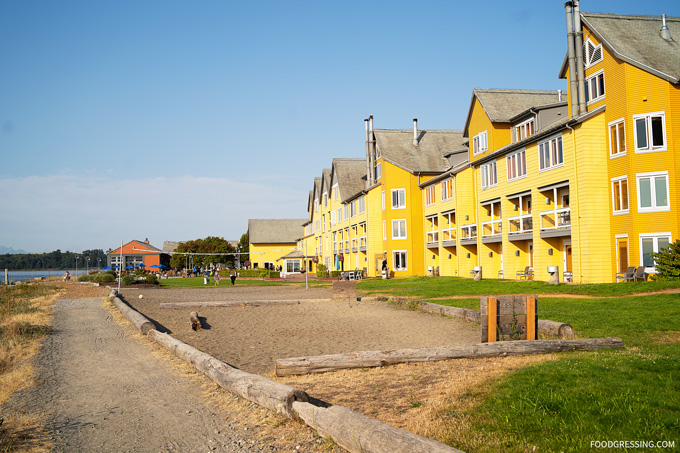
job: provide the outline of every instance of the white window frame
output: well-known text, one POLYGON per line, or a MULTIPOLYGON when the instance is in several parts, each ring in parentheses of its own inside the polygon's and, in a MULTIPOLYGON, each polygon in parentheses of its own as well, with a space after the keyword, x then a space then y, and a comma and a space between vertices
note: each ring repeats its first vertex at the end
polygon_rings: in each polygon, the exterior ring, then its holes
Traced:
POLYGON ((626 174, 625 176, 611 178, 612 202, 613 215, 617 215, 628 214, 630 211, 630 186, 628 182, 628 178, 626 174), (627 189, 626 194, 626 202, 627 208, 622 208, 616 211, 616 198, 618 193, 621 202, 621 206, 623 206, 623 197, 621 191, 621 182, 625 181, 627 189), (617 188, 617 183, 618 185, 618 191, 617 188))
POLYGON ((498 181, 497 180, 497 167, 495 159, 494 161, 488 163, 480 166, 480 170, 481 190, 485 190, 496 186, 498 181))
POLYGON ((338 185, 336 184, 332 187, 332 191, 334 195, 334 201, 338 201, 339 194, 338 191, 338 185))
POLYGON ((375 181, 377 181, 381 179, 381 163, 377 163, 375 166, 375 181))
POLYGON ((657 112, 653 112, 641 114, 633 115, 634 144, 635 148, 635 153, 646 153, 651 152, 666 151, 668 146, 665 119, 665 111, 659 111, 657 112), (652 137, 652 124, 651 117, 660 117, 662 121, 663 145, 659 146, 655 146, 651 143, 652 137), (645 127, 647 146, 643 148, 638 148, 638 135, 637 120, 645 118, 645 127))
POLYGON ((526 149, 522 149, 518 151, 513 153, 506 156, 507 182, 514 181, 520 179, 525 178, 527 174, 526 161, 526 149), (511 178, 511 169, 515 169, 515 176, 511 178))
MULTIPOLYGON (((671 232, 664 232, 660 233, 641 233, 639 236, 639 241, 640 265, 645 265, 644 262, 643 239, 653 239, 653 252, 658 253, 659 251, 658 241, 661 237, 667 239, 670 245, 673 241, 671 232)), ((656 273, 655 266, 645 266, 648 273, 656 273)))
POLYGON ((604 69, 600 69, 602 70, 597 71, 585 79, 586 105, 589 105, 600 101, 605 98, 606 94, 605 86, 604 69), (591 90, 593 86, 591 82, 595 81, 595 87, 597 96, 593 97, 591 90))
POLYGON ((603 59, 602 44, 595 45, 593 41, 588 37, 584 43, 583 56, 584 65, 585 69, 589 68, 602 61, 603 59), (594 59, 591 57, 595 56, 598 51, 599 48, 599 58, 594 59), (590 51, 589 46, 593 47, 592 48, 592 54, 590 51))
POLYGON ((324 193, 323 196, 324 207, 327 207, 328 205, 328 194, 326 193, 324 193))
POLYGON ((392 240, 407 240, 407 224, 406 219, 394 219, 391 221, 392 227, 391 229, 392 233, 392 240), (397 226, 397 233, 400 235, 395 236, 395 223, 397 226), (403 229, 401 228, 403 224, 403 229))
POLYGON ((384 212, 386 209, 386 205, 385 192, 384 189, 381 193, 382 209, 384 212))
POLYGON ((362 195, 358 198, 358 210, 357 214, 363 214, 365 211, 365 197, 366 196, 362 195))
POLYGON ((512 143, 518 142, 527 138, 535 134, 535 119, 533 117, 517 125, 512 127, 512 143))
POLYGON ((350 218, 354 218, 357 214, 357 210, 356 199, 350 202, 350 218))
POLYGON ((383 240, 387 240, 387 236, 386 223, 388 221, 384 220, 383 220, 382 224, 383 228, 383 240))
POLYGON ((344 206, 344 217, 342 218, 346 219, 344 220, 349 219, 349 204, 345 203, 344 206))
POLYGON ((551 170, 555 168, 562 167, 564 164, 564 152, 562 135, 560 134, 551 137, 548 139, 538 143, 539 173, 542 172, 551 170), (559 156, 561 158, 561 162, 553 162, 553 142, 555 142, 555 148, 557 148, 556 144, 559 142, 559 153, 555 150, 555 156, 559 156), (544 163, 544 152, 543 147, 544 145, 548 147, 548 154, 547 152, 548 161, 544 163))
POLYGON ((406 197, 405 188, 398 189, 391 189, 391 209, 406 209, 406 197), (397 204, 395 207, 394 200, 394 196, 397 192, 397 204), (400 204, 400 202, 403 203, 404 204, 400 204))
POLYGON ((408 269, 408 251, 406 250, 395 250, 392 252, 393 256, 393 268, 392 266, 393 271, 407 271, 408 269), (403 257, 402 261, 404 265, 403 267, 397 267, 396 264, 396 257, 398 254, 403 256, 403 257))
POLYGON ((487 131, 483 131, 473 137, 473 155, 481 154, 488 151, 488 136, 487 131))
POLYGON ((636 180, 637 202, 638 212, 661 212, 670 211, 671 194, 669 188, 669 176, 668 171, 663 171, 661 172, 656 172, 640 173, 636 174, 636 180), (655 178, 665 176, 666 188, 666 194, 668 205, 664 206, 656 206, 656 183, 654 182, 655 178), (650 187, 652 206, 650 207, 641 207, 640 180, 645 178, 650 178, 650 187))
POLYGON ((435 184, 433 184, 428 186, 424 188, 426 206, 430 206, 435 204, 436 202, 436 193, 435 184))
POLYGON ((441 182, 441 199, 442 201, 446 201, 452 198, 453 198, 453 178, 447 178, 447 179, 441 182))
POLYGON ((610 154, 610 159, 621 157, 627 154, 626 133, 625 121, 624 117, 619 119, 608 123, 608 135, 610 154), (616 153, 613 152, 614 149, 612 137, 612 130, 614 127, 616 130, 615 138, 616 140, 616 147, 619 151, 616 153), (619 128, 623 128, 623 140, 624 150, 620 152, 621 146, 619 128))

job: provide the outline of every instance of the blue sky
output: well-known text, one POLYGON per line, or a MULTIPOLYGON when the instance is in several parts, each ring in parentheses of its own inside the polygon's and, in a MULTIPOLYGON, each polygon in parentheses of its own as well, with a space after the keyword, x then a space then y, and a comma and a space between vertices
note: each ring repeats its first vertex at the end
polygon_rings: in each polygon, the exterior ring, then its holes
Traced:
MULTIPOLYGON (((364 118, 373 113, 376 128, 410 128, 416 116, 422 129, 462 129, 473 88, 566 89, 566 82, 556 78, 566 50, 564 1, 345 1, 121 1, 117 2, 5 0, 0 5, 0 245, 33 252, 114 248, 123 240, 147 238, 159 248, 165 240, 187 240, 213 235, 237 240, 247 229, 247 218, 303 218, 313 178, 336 157, 364 157, 364 118)), ((591 12, 680 16, 678 1, 582 0, 581 10, 591 12)))

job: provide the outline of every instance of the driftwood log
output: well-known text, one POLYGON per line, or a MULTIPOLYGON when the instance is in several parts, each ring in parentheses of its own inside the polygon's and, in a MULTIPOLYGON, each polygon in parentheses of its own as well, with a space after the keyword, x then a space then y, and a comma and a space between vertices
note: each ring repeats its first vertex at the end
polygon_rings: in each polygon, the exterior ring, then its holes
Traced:
POLYGON ((548 320, 544 320, 538 319, 538 327, 539 333, 546 334, 546 335, 562 339, 574 339, 574 332, 573 328, 570 324, 557 322, 548 320))
POLYGON ((448 453, 460 451, 434 440, 425 438, 391 426, 342 406, 319 407, 303 402, 293 402, 293 408, 301 419, 321 435, 326 437, 330 437, 340 446, 350 452, 375 453, 389 452, 394 453, 412 453, 416 452, 429 453, 448 453))
POLYGON ((435 347, 416 349, 406 349, 390 351, 366 351, 351 353, 279 359, 276 362, 276 376, 298 375, 327 372, 343 369, 374 367, 405 363, 448 360, 462 358, 478 358, 517 355, 541 354, 574 350, 592 350, 616 348, 623 348, 623 342, 620 338, 610 337, 599 339, 560 340, 530 340, 510 341, 446 347, 435 347))
POLYGON ((111 291, 109 298, 117 307, 126 318, 139 330, 145 335, 154 328, 153 323, 143 315, 132 308, 118 297, 115 291, 111 291))
POLYGON ((222 307, 245 306, 257 306, 280 305, 297 305, 301 303, 301 300, 264 300, 262 301, 223 301, 201 302, 181 302, 163 303, 159 304, 160 308, 199 308, 222 307))
POLYGON ((195 331, 200 330, 202 326, 197 311, 196 313, 195 311, 190 313, 190 317, 192 329, 195 331))
POLYGON ((207 375, 211 379, 225 389, 245 399, 277 412, 289 418, 298 418, 292 408, 292 402, 297 401, 307 402, 309 398, 307 393, 284 384, 276 382, 259 375, 244 372, 227 364, 164 333, 160 333, 156 330, 150 330, 149 337, 176 355, 207 375))

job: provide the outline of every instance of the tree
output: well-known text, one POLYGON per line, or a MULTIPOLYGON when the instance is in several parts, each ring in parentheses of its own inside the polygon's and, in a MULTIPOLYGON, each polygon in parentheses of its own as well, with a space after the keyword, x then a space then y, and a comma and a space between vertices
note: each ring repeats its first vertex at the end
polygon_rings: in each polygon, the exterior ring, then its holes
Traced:
POLYGON ((234 266, 234 255, 229 252, 235 252, 234 247, 228 243, 225 239, 216 237, 208 237, 204 239, 198 239, 180 243, 170 261, 170 266, 177 269, 184 268, 187 264, 187 255, 192 257, 189 267, 192 265, 202 267, 212 264, 222 263, 230 266, 234 266))
POLYGON ((238 244, 238 251, 241 253, 240 258, 240 263, 244 263, 249 260, 249 234, 247 230, 241 237, 238 244))
POLYGON ((656 274, 651 275, 653 280, 680 280, 680 238, 673 243, 670 243, 668 247, 662 249, 657 253, 652 253, 652 255, 655 265, 656 274))

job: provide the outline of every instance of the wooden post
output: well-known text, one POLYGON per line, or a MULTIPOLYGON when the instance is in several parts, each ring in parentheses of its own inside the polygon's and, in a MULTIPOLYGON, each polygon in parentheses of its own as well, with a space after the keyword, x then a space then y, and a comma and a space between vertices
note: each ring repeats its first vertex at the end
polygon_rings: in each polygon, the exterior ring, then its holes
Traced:
POLYGON ((526 340, 536 340, 536 326, 535 322, 536 310, 536 302, 535 297, 531 296, 527 296, 526 303, 526 340))
POLYGON ((8 269, 5 269, 5 285, 9 285, 8 269))
POLYGON ((489 297, 488 300, 488 342, 496 342, 497 338, 497 299, 494 297, 489 297))

